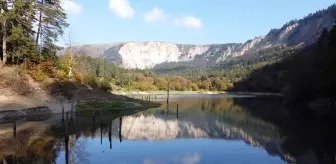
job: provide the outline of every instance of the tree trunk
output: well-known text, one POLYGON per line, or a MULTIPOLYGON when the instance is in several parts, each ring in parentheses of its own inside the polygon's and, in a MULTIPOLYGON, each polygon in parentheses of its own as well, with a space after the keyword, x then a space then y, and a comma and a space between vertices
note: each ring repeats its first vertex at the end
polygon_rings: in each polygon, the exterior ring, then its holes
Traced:
POLYGON ((3 30, 2 28, 3 32, 2 47, 2 57, 1 61, 2 59, 2 64, 0 64, 1 66, 6 64, 7 58, 7 54, 6 50, 7 52, 6 48, 7 44, 6 44, 7 42, 6 29, 5 25, 6 27, 6 21, 4 21, 3 24, 3 30))
POLYGON ((73 68, 71 67, 73 67, 72 62, 73 64, 73 58, 72 54, 70 54, 69 67, 68 78, 71 79, 72 79, 72 72, 73 68))
POLYGON ((36 37, 35 44, 38 45, 41 31, 42 25, 42 8, 41 8, 43 4, 44 2, 44 0, 42 0, 40 5, 41 5, 40 9, 38 10, 40 10, 39 13, 39 17, 38 21, 39 21, 38 25, 38 29, 36 37))
MULTIPOLYGON (((2 29, 1 29, 3 34, 2 43, 2 55, 0 61, 1 59, 0 67, 6 64, 7 58, 6 48, 7 44, 6 45, 7 41, 6 26, 6 20, 3 20, 2 25, 2 29)), ((1 7, 1 14, 4 14, 5 10, 3 9, 7 8, 7 6, 6 2, 4 2, 3 7, 2 9, 1 7)))
MULTIPOLYGON (((38 21, 39 21, 38 25, 38 29, 35 42, 36 46, 38 46, 40 37, 41 37, 42 29, 42 7, 44 3, 44 0, 41 0, 41 2, 39 10, 40 11, 39 13, 39 17, 38 21)), ((39 52, 39 57, 40 63, 42 59, 41 52, 41 47, 38 48, 39 52)))

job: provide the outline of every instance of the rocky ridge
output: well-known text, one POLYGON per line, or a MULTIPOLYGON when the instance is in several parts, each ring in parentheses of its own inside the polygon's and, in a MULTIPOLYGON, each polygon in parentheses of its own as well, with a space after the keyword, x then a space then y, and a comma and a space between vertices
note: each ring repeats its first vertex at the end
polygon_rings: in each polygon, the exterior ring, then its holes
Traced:
POLYGON ((157 42, 153 41, 149 42, 131 42, 107 44, 81 45, 74 47, 75 53, 90 56, 104 58, 112 63, 120 65, 127 68, 138 68, 142 69, 149 68, 160 67, 161 64, 166 63, 177 63, 180 65, 184 65, 200 67, 206 67, 211 66, 224 60, 229 56, 239 56, 267 48, 281 45, 288 46, 305 45, 309 45, 315 42, 324 28, 330 29, 336 20, 336 5, 334 4, 328 8, 309 15, 302 19, 298 20, 294 20, 287 23, 282 27, 278 29, 272 29, 269 33, 264 36, 254 38, 243 43, 215 44, 204 45, 182 44, 177 44, 165 42, 157 42))

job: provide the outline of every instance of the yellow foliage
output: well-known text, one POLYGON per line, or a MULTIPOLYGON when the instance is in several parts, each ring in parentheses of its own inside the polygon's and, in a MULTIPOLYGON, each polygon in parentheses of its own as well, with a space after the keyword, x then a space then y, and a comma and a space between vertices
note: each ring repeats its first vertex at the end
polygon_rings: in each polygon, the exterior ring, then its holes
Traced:
POLYGON ((166 90, 167 88, 168 82, 163 78, 158 78, 156 79, 155 79, 154 83, 157 87, 159 90, 166 90))
POLYGON ((38 67, 36 70, 31 71, 31 74, 34 80, 40 82, 44 80, 45 78, 44 72, 38 67))
POLYGON ((88 85, 93 88, 98 88, 99 86, 99 80, 93 75, 82 75, 82 83, 86 85, 88 85))
POLYGON ((154 85, 148 82, 138 82, 140 83, 135 83, 135 88, 140 90, 143 91, 151 91, 159 89, 154 85))

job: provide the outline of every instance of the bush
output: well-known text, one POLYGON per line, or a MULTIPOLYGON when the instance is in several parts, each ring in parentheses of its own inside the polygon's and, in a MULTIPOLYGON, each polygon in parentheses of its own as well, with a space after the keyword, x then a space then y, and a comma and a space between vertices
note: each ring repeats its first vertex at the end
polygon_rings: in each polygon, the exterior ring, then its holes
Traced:
POLYGON ((74 78, 77 82, 81 82, 82 78, 81 80, 81 74, 79 73, 75 73, 74 78))
POLYGON ((57 70, 56 77, 61 78, 67 78, 67 73, 63 70, 57 70))
POLYGON ((52 77, 54 77, 54 70, 55 72, 54 67, 55 69, 54 64, 54 62, 52 61, 46 61, 39 64, 40 67, 43 71, 45 73, 49 76, 52 77))
POLYGON ((198 86, 196 84, 192 83, 190 87, 191 87, 192 91, 196 91, 199 90, 198 86))
POLYGON ((111 85, 109 81, 104 79, 105 80, 103 80, 100 82, 100 86, 99 87, 105 91, 107 91, 112 90, 112 89, 111 85))
POLYGON ((159 89, 154 85, 150 83, 146 82, 138 82, 140 83, 136 83, 134 88, 138 89, 142 91, 151 91, 159 89))
POLYGON ((82 75, 82 82, 81 80, 82 84, 83 84, 87 85, 93 88, 98 88, 100 85, 100 83, 98 79, 93 75, 82 75))
POLYGON ((99 83, 98 79, 94 76, 89 76, 88 85, 92 87, 93 88, 98 88, 99 87, 99 83))
POLYGON ((32 76, 34 80, 40 82, 44 80, 45 78, 44 72, 39 68, 37 68, 37 69, 32 71, 32 76))

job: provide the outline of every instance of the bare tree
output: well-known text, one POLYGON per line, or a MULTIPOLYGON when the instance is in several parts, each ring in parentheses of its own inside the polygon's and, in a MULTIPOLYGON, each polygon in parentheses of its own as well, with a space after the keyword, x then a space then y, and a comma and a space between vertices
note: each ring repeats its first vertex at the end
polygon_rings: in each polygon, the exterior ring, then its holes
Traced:
POLYGON ((69 78, 72 78, 73 76, 73 75, 75 68, 76 63, 78 63, 81 58, 76 58, 75 56, 77 53, 75 48, 73 47, 74 43, 72 36, 72 32, 70 28, 68 35, 68 41, 67 46, 65 50, 65 54, 69 55, 67 59, 69 61, 67 61, 69 66, 68 75, 69 78))

